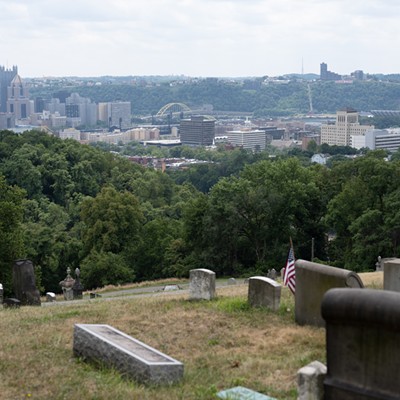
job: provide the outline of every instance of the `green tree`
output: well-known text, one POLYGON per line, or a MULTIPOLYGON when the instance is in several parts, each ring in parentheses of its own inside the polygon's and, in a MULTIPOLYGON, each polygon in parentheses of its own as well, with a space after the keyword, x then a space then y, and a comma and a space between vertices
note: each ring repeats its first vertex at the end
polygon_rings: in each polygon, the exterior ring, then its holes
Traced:
POLYGON ((13 263, 16 259, 21 258, 24 252, 21 226, 23 215, 23 209, 22 202, 26 192, 15 186, 11 186, 7 184, 4 177, 0 175, 0 282, 3 284, 6 295, 9 295, 12 291, 12 267, 13 263))

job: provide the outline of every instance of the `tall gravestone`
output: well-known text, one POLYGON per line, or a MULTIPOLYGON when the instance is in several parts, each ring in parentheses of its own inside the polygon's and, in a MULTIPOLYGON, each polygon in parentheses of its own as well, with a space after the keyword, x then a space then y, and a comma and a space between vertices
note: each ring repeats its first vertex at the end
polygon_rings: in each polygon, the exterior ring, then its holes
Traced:
POLYGON ((321 304, 323 296, 329 289, 336 288, 363 288, 363 284, 359 276, 355 273, 351 271, 330 266, 298 259, 296 262, 296 270, 295 313, 295 320, 300 325, 324 326, 325 323, 321 315, 321 304))
POLYGON ((274 280, 273 279, 261 276, 257 276, 249 278, 248 297, 248 301, 251 306, 256 307, 264 307, 272 309, 273 311, 277 311, 280 305, 281 291, 281 285, 274 280))
POLYGON ((393 291, 400 292, 400 259, 398 258, 386 259, 383 264, 384 266, 383 271, 384 269, 384 290, 388 290, 393 291))
POLYGON ((16 260, 13 266, 13 283, 15 296, 21 303, 21 305, 41 305, 40 294, 36 286, 35 281, 35 277, 33 264, 30 260, 24 259, 16 260))
POLYGON ((213 271, 206 269, 194 269, 190 271, 189 296, 189 300, 210 300, 215 297, 216 275, 213 271))
POLYGON ((4 294, 3 287, 3 286, 0 282, 0 304, 4 303, 3 302, 4 294))
POLYGON ((322 315, 326 322, 327 376, 324 382, 325 400, 362 400, 385 399, 392 400, 399 399, 400 389, 400 381, 399 377, 400 363, 400 293, 382 290, 362 289, 331 289, 324 297, 322 304, 322 315))

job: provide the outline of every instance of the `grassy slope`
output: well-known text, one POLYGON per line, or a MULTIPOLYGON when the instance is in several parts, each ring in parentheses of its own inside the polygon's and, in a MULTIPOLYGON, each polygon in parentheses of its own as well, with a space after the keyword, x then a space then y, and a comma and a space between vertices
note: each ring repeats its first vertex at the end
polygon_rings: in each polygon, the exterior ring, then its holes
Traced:
MULTIPOLYGON (((283 287, 281 307, 277 314, 263 309, 250 309, 247 305, 247 285, 218 289, 218 299, 210 302, 188 302, 187 295, 179 294, 162 297, 118 299, 111 301, 96 300, 86 303, 46 307, 24 307, 19 310, 1 309, 2 337, 0 345, 0 391, 2 399, 141 399, 214 399, 217 391, 239 385, 282 399, 296 399, 296 373, 299 368, 314 360, 325 362, 325 332, 324 328, 300 327, 294 323, 293 296, 283 287), (117 372, 85 363, 73 357, 72 352, 73 327, 74 323, 102 323, 111 325, 184 363, 185 375, 181 383, 168 387, 147 387, 121 378, 117 372)), ((365 284, 375 287, 381 286, 382 275, 362 275, 365 284)))

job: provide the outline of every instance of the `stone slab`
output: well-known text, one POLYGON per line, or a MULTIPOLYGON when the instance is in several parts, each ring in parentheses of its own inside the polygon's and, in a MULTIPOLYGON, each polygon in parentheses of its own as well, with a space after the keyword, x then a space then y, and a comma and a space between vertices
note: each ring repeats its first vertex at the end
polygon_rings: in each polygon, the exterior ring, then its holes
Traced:
POLYGON ((221 391, 216 394, 220 399, 233 400, 276 400, 276 399, 244 387, 239 386, 233 388, 221 391))
POLYGON ((299 259, 296 262, 296 281, 295 304, 295 321, 300 325, 310 325, 322 327, 326 325, 321 313, 321 305, 323 297, 328 290, 335 288, 363 288, 363 284, 361 279, 355 272, 348 270, 299 259))
POLYGON ((298 388, 298 396, 297 400, 324 400, 324 380, 326 376, 327 372, 327 367, 319 361, 314 361, 309 364, 305 366, 298 370, 297 376, 298 388))
POLYGON ((108 325, 94 324, 75 324, 74 329, 73 351, 75 356, 81 357, 90 361, 94 361, 115 368, 123 374, 141 383, 164 384, 178 382, 183 376, 184 367, 182 363, 168 356, 132 337, 108 325))
POLYGON ((215 297, 216 281, 216 275, 213 271, 206 269, 194 269, 190 271, 189 296, 189 300, 211 300, 215 297))
POLYGON ((249 279, 248 296, 248 300, 249 304, 253 307, 265 307, 276 311, 280 308, 281 289, 281 285, 271 278, 260 276, 255 276, 250 278, 249 279))
POLYGON ((383 264, 384 268, 383 267, 384 273, 384 283, 383 287, 385 291, 386 290, 400 292, 400 258, 391 259, 385 260, 383 264))

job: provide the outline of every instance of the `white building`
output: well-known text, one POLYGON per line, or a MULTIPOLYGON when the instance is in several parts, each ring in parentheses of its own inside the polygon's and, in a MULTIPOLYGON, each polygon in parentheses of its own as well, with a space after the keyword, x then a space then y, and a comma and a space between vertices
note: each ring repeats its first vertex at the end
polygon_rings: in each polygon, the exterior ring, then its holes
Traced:
POLYGON ((364 146, 360 147, 366 147, 373 150, 380 149, 386 150, 392 152, 397 151, 400 147, 400 133, 395 131, 391 132, 387 130, 371 130, 366 133, 364 146))
POLYGON ((241 147, 245 149, 249 149, 255 151, 265 150, 266 146, 266 135, 265 131, 256 129, 252 129, 250 130, 241 130, 227 131, 226 134, 228 142, 235 146, 241 147))
POLYGON ((351 136, 364 136, 367 131, 374 129, 373 126, 359 124, 358 119, 359 114, 356 110, 349 108, 346 109, 337 111, 336 121, 335 124, 325 124, 321 125, 321 144, 326 143, 330 145, 351 146, 351 136))

